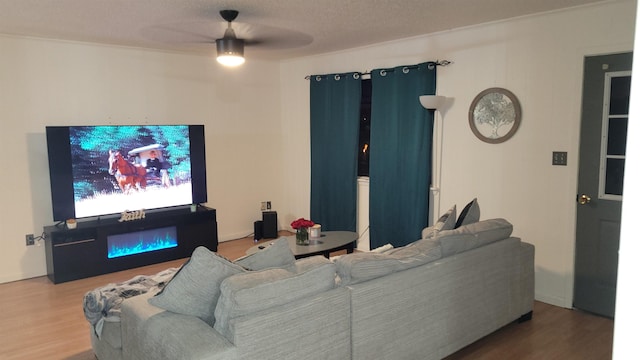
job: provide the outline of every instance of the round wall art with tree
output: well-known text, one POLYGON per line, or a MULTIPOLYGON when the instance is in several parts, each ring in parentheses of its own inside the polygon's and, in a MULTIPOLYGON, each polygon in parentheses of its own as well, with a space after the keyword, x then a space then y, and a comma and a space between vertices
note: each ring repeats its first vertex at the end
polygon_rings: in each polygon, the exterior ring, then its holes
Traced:
POLYGON ((490 88, 483 91, 476 96, 471 104, 469 111, 469 122, 472 132, 481 140, 485 142, 494 144, 504 142, 513 136, 519 127, 521 119, 521 109, 519 101, 513 93, 503 88, 490 88))

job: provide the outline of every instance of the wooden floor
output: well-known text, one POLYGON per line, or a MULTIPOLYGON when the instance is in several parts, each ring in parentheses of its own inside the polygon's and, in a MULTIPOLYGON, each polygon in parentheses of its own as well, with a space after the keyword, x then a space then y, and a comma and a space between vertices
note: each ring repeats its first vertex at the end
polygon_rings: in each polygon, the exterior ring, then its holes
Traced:
MULTIPOLYGON (((138 274, 153 274, 169 267, 181 266, 183 259, 170 262, 54 285, 45 277, 24 280, 0 285, 0 360, 17 359, 42 359, 95 360, 90 346, 89 327, 82 310, 82 297, 89 290, 111 283, 124 281, 138 274)), ((532 320, 521 324, 513 323, 450 356, 447 360, 470 359, 476 360, 489 359, 563 359, 598 360, 611 358, 613 331, 613 321, 608 319, 577 311, 557 307, 536 301, 532 320)), ((251 237, 219 244, 219 253, 231 260, 243 256, 246 249, 254 245, 251 237)))

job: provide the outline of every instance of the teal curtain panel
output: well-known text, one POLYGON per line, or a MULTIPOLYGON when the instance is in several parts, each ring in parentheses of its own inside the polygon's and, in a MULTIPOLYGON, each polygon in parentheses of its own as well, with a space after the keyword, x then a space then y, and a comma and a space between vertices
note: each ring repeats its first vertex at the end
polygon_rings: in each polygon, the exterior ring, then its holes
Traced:
POLYGON ((357 162, 358 140, 361 93, 361 73, 346 73, 344 74, 318 75, 310 76, 311 186, 310 212, 311 220, 322 225, 322 231, 356 231, 357 201, 357 162))
POLYGON ((422 229, 428 225, 429 197, 432 157, 433 112, 422 108, 418 96, 435 94, 436 86, 436 63, 429 62, 416 65, 374 70, 371 72, 372 86, 371 130, 370 147, 370 245, 371 249, 390 243, 395 246, 403 246, 420 238, 422 229))

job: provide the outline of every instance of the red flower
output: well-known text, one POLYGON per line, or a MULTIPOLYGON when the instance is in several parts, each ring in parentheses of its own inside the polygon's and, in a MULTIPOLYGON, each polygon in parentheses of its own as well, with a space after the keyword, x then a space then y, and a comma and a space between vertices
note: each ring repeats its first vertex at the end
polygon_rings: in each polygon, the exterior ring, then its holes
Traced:
POLYGON ((295 220, 291 223, 291 227, 296 230, 300 228, 308 228, 313 226, 314 224, 314 222, 310 220, 307 220, 303 218, 298 218, 300 219, 295 220))

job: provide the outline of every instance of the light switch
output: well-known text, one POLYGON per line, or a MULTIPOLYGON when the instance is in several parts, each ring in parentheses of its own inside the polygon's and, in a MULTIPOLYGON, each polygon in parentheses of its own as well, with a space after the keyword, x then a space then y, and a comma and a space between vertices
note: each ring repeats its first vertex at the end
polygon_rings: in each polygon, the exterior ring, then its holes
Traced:
POLYGON ((553 153, 552 161, 552 165, 556 165, 565 166, 567 165, 567 152, 563 152, 555 151, 553 153))

